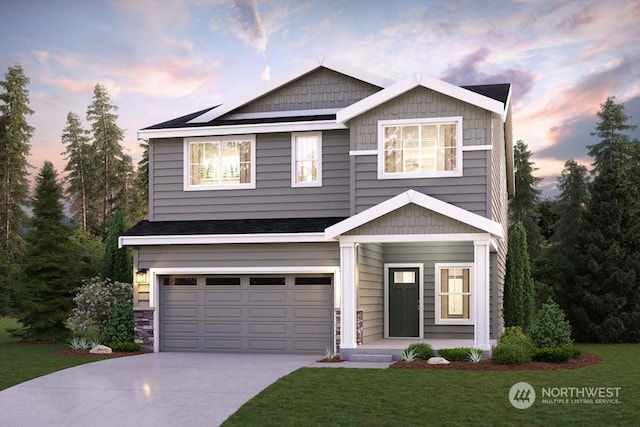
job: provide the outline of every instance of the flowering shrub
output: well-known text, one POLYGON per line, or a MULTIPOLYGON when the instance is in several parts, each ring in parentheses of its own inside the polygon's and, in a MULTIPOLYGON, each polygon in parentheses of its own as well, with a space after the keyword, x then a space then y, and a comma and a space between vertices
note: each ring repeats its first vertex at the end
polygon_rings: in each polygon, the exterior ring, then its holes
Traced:
POLYGON ((97 331, 99 337, 103 338, 106 326, 110 315, 113 309, 120 303, 132 304, 133 298, 133 290, 131 284, 114 281, 110 279, 106 279, 102 280, 96 277, 84 282, 78 293, 73 299, 77 307, 73 309, 72 314, 67 321, 67 326, 76 334, 85 334, 92 331, 97 331))

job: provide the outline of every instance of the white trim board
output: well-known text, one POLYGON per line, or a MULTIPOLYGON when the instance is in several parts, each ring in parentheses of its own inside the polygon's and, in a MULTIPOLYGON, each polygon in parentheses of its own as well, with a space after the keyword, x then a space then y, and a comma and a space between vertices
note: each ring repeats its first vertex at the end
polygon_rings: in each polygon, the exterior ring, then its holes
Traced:
POLYGON ((212 126, 160 129, 138 130, 137 135, 138 140, 147 140, 153 138, 178 138, 191 137, 214 136, 246 134, 254 134, 278 132, 296 132, 346 129, 347 125, 331 120, 322 120, 318 121, 308 121, 258 124, 238 125, 212 126))
POLYGON ((213 234, 203 235, 163 235, 141 236, 120 236, 118 239, 119 247, 128 246, 172 245, 213 244, 257 243, 307 243, 328 242, 323 232, 318 233, 276 233, 254 234, 231 234, 217 235, 213 234))

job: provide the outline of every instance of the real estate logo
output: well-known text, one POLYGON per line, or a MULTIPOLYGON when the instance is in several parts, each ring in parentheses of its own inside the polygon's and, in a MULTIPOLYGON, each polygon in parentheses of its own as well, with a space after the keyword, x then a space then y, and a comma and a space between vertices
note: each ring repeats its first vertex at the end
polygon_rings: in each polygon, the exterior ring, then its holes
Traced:
POLYGON ((509 392, 509 400, 512 405, 516 408, 521 409, 526 409, 533 405, 535 401, 536 397, 536 393, 534 388, 528 383, 524 382, 519 382, 512 386, 509 392))

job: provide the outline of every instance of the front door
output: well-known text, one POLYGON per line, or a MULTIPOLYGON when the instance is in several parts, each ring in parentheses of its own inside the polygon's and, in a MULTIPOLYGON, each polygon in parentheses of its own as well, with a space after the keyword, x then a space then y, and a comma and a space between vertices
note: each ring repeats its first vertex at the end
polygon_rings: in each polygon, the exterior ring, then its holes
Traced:
POLYGON ((389 281, 388 285, 389 307, 389 337, 419 337, 419 312, 420 308, 419 297, 419 268, 389 268, 389 281))

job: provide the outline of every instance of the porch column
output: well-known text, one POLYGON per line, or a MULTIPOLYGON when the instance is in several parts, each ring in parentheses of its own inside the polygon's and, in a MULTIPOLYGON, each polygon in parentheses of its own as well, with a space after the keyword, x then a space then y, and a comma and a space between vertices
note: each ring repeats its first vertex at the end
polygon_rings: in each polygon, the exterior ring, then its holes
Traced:
POLYGON ((340 341, 340 348, 357 348, 357 294, 356 290, 357 278, 357 247, 355 243, 340 242, 341 288, 340 341))
POLYGON ((482 240, 480 241, 474 241, 474 270, 473 274, 474 282, 474 347, 483 350, 490 350, 490 300, 489 296, 490 270, 490 258, 489 254, 490 240, 482 240))

